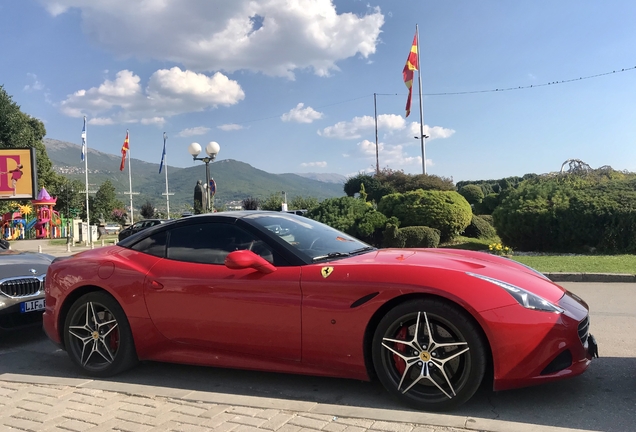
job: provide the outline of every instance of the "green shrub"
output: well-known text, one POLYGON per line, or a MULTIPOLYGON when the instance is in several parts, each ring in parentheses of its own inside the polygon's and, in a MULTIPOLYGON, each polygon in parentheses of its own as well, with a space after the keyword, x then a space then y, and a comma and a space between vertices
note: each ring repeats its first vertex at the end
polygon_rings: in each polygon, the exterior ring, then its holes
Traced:
POLYGON ((484 194, 481 187, 473 184, 469 184, 462 187, 459 191, 460 195, 461 195, 467 200, 469 204, 476 204, 482 201, 484 197, 484 194))
POLYGON ((384 234, 383 244, 385 247, 408 248, 437 248, 440 242, 440 234, 439 230, 423 226, 414 226, 399 228, 396 225, 388 224, 384 234))
POLYGON ((321 202, 318 206, 308 211, 305 216, 321 222, 371 244, 378 244, 381 237, 381 231, 386 225, 387 221, 387 217, 383 214, 375 210, 367 203, 362 200, 347 196, 338 198, 326 199, 321 202))
POLYGON ((478 215, 491 215, 496 208, 500 203, 500 194, 496 193, 490 193, 483 198, 481 202, 475 204, 474 209, 474 213, 478 215))
POLYGON ((451 239, 463 231, 470 223, 472 216, 472 210, 467 201, 458 193, 454 191, 431 191, 417 190, 404 193, 391 194, 383 197, 378 206, 378 210, 388 217, 394 216, 401 222, 401 226, 426 226, 439 230, 442 242, 451 239))
POLYGON ((496 236, 496 231, 493 226, 480 216, 473 215, 471 222, 464 231, 463 235, 470 238, 487 239, 492 238, 496 236))
POLYGON ((585 177, 568 174, 551 178, 525 182, 499 205, 493 214, 495 227, 503 242, 518 250, 528 250, 562 252, 577 252, 595 249, 600 252, 613 253, 636 253, 636 180, 614 176, 591 176, 585 177))
POLYGON ((493 219, 492 215, 478 215, 481 219, 485 221, 490 225, 493 227, 494 227, 493 219))

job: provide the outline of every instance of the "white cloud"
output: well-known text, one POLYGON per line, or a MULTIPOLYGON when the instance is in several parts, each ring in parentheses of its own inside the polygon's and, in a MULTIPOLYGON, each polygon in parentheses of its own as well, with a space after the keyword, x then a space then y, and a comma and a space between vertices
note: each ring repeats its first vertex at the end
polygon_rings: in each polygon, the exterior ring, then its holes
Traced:
POLYGON ((89 124, 94 125, 100 126, 107 125, 113 125, 114 121, 109 118, 105 118, 97 117, 95 118, 90 118, 88 121, 89 124))
POLYGON ((282 121, 288 122, 292 121, 300 123, 311 123, 316 120, 322 118, 323 114, 314 110, 314 109, 309 106, 305 108, 303 103, 298 103, 297 106, 281 116, 282 121))
POLYGON ((244 127, 238 124, 224 124, 216 127, 224 131, 232 131, 244 129, 242 128, 244 127))
POLYGON ((24 86, 23 90, 27 92, 38 91, 42 90, 44 89, 44 85, 39 81, 36 74, 31 73, 27 73, 27 77, 30 79, 31 83, 24 86))
MULTIPOLYGON (((421 167, 422 159, 421 155, 412 156, 407 153, 403 145, 391 145, 380 142, 378 146, 379 159, 380 167, 390 167, 393 169, 405 169, 417 167, 421 167)), ((376 157, 376 148, 375 143, 368 140, 364 140, 356 144, 355 151, 343 156, 366 160, 375 167, 376 157)), ((426 166, 433 166, 432 160, 427 159, 426 166)))
POLYGON ((327 162, 325 161, 321 161, 317 162, 313 162, 301 163, 301 166, 304 167, 315 167, 324 168, 327 166, 327 162))
MULTIPOLYGON (((428 136, 427 141, 430 141, 436 139, 441 139, 448 138, 454 134, 455 130, 438 126, 431 127, 425 124, 423 128, 424 134, 428 136)), ((420 124, 414 122, 409 125, 409 136, 420 136, 420 124)))
POLYGON ((79 9, 84 32, 99 46, 112 52, 120 58, 133 57, 144 60, 149 58, 183 64, 186 68, 198 71, 226 71, 247 70, 261 72, 269 75, 293 78, 294 70, 310 68, 318 75, 325 76, 338 69, 337 62, 352 57, 366 58, 375 53, 384 17, 378 8, 370 8, 366 15, 361 16, 351 13, 338 14, 332 0, 268 0, 264 1, 242 0, 147 0, 141 1, 113 0, 86 1, 82 0, 39 0, 54 17, 63 14, 71 8, 79 9))
POLYGON ((218 72, 211 76, 190 71, 183 71, 177 67, 159 70, 153 73, 146 88, 142 88, 140 77, 127 70, 117 72, 115 80, 105 80, 100 86, 76 91, 60 104, 62 112, 71 117, 80 117, 84 115, 100 116, 115 123, 128 123, 141 122, 145 124, 163 124, 166 117, 185 113, 201 111, 221 105, 233 105, 244 99, 245 95, 239 84, 218 72))
MULTIPOLYGON (((362 117, 355 117, 351 122, 340 122, 332 126, 330 126, 317 133, 322 136, 339 139, 359 139, 366 135, 374 132, 375 126, 375 121, 373 116, 364 116, 362 117)), ((390 114, 378 115, 378 129, 392 131, 404 129, 406 124, 404 118, 398 115, 390 114)))
POLYGON ((183 130, 177 135, 180 137, 187 137, 203 135, 210 131, 210 128, 199 126, 200 127, 188 128, 183 130))

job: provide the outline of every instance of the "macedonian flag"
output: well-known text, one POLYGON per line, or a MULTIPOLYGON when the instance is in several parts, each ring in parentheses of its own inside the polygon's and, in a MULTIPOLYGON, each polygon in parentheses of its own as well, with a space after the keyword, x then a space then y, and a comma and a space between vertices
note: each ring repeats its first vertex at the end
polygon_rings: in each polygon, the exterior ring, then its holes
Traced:
POLYGON ((129 134, 128 130, 127 130, 125 139, 121 149, 122 157, 121 163, 120 166, 120 171, 123 171, 125 167, 125 162, 126 158, 129 148, 129 134))
POLYGON ((403 70, 403 79, 408 89, 408 95, 406 105, 406 117, 408 117, 410 113, 412 93, 412 87, 414 74, 413 70, 414 71, 419 69, 418 58, 418 53, 417 32, 413 41, 413 43, 406 64, 403 70))

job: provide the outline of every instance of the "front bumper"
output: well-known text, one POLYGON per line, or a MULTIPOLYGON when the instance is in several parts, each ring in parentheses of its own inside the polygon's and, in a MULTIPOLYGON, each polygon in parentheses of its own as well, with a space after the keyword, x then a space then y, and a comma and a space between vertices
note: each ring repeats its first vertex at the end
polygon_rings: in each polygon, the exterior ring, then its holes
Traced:
POLYGON ((489 321, 492 337, 490 337, 495 373, 494 390, 503 390, 545 383, 579 375, 588 368, 592 358, 597 355, 598 349, 595 338, 589 334, 589 323, 588 307, 581 299, 567 292, 558 303, 564 312, 560 314, 531 310, 515 305, 497 309, 486 312, 482 316, 489 321))

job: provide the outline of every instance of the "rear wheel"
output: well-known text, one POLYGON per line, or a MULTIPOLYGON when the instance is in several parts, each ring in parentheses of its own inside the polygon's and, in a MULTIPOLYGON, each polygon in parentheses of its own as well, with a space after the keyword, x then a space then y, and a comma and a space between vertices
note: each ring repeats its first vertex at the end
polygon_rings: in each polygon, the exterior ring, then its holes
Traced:
POLYGON ((93 292, 80 297, 72 306, 65 320, 64 333, 64 340, 67 351, 73 362, 89 375, 97 377, 105 377, 114 375, 135 365, 138 361, 130 328, 128 321, 122 308, 112 296, 104 292, 93 292))
POLYGON ((435 299, 418 299, 401 304, 390 311, 380 322, 374 335, 372 350, 374 368, 380 380, 387 390, 403 402, 419 409, 435 411, 451 409, 460 405, 472 397, 478 388, 484 376, 486 364, 485 344, 479 330, 467 313, 454 305, 435 299))

